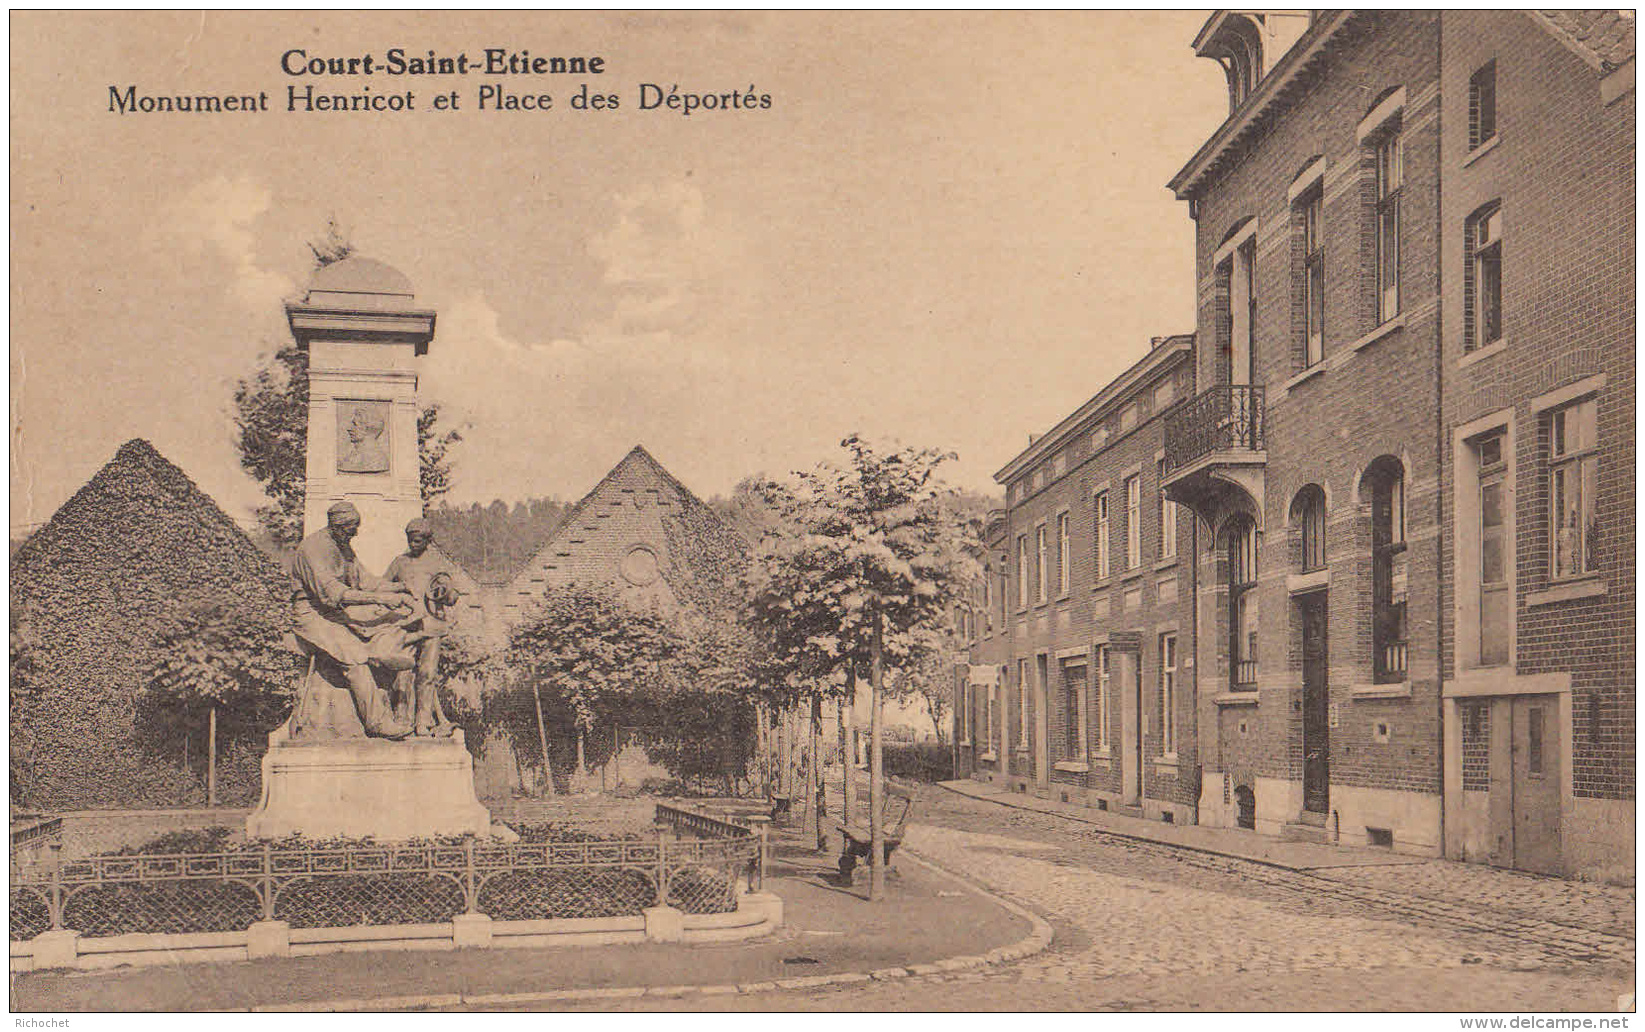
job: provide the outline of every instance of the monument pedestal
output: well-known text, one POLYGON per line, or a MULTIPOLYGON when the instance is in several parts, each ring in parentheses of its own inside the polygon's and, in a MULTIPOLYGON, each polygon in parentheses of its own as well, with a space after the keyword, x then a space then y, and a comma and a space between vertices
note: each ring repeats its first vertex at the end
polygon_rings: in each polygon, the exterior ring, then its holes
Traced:
POLYGON ((364 738, 346 738, 309 742, 292 740, 284 726, 271 735, 270 748, 262 760, 263 792, 259 807, 247 818, 247 838, 277 838, 299 833, 311 839, 370 836, 385 842, 440 835, 489 834, 492 816, 475 794, 471 759, 459 728, 450 739, 414 738, 398 741, 364 738))

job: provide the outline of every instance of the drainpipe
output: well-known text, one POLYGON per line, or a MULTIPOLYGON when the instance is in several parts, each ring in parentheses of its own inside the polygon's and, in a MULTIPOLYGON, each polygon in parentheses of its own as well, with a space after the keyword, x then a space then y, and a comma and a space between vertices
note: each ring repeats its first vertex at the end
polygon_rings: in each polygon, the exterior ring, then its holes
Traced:
POLYGON ((1446 747, 1445 724, 1445 700, 1443 694, 1443 648, 1446 617, 1444 568, 1451 537, 1444 532, 1446 429, 1444 414, 1445 371, 1444 367, 1445 325, 1443 247, 1447 237, 1443 194, 1444 160, 1444 78, 1443 11, 1435 12, 1436 71, 1440 78, 1440 93, 1435 122, 1440 151, 1435 173, 1436 217, 1435 296, 1440 299, 1436 317, 1438 327, 1435 354, 1435 449, 1437 489, 1435 495, 1436 544, 1438 564, 1436 573, 1435 670, 1439 690, 1437 694, 1437 727, 1440 741, 1436 751, 1438 784, 1440 789, 1439 836, 1440 856, 1445 856, 1446 787, 1445 782, 1446 747))

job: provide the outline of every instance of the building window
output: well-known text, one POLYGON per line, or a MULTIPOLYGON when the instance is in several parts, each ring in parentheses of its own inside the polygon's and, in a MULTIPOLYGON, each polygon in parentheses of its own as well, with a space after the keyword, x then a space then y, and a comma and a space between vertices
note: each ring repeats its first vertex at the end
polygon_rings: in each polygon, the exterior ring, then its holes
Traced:
POLYGON ((1374 681, 1378 683, 1399 683, 1406 679, 1408 669, 1407 588, 1405 569, 1405 514, 1403 468, 1397 459, 1384 455, 1370 465, 1366 477, 1372 504, 1372 617, 1374 681))
POLYGON ((1322 225, 1323 191, 1319 187, 1310 191, 1299 203, 1303 264, 1301 283, 1301 299, 1303 312, 1304 366, 1310 367, 1323 360, 1324 265, 1322 225))
POLYGON ((1481 209, 1468 219, 1465 231, 1465 258, 1466 281, 1464 285, 1465 327, 1465 349, 1470 350, 1491 344, 1501 338, 1502 214, 1500 204, 1494 202, 1481 209))
POLYGON ((1017 706, 1017 747, 1025 750, 1028 746, 1028 720, 1029 694, 1028 689, 1029 667, 1026 659, 1018 659, 1017 706))
POLYGON ((1159 555, 1162 560, 1175 557, 1177 550, 1177 504, 1166 497, 1163 487, 1165 472, 1164 460, 1160 460, 1159 467, 1161 489, 1159 493, 1159 518, 1160 532, 1159 555))
POLYGON ((1401 134, 1397 126, 1374 141, 1375 186, 1376 248, 1375 281, 1378 323, 1386 322, 1400 312, 1399 275, 1400 206, 1403 182, 1403 155, 1401 134))
POLYGON ((971 694, 969 689, 967 673, 958 673, 956 678, 955 737, 956 742, 962 742, 966 740, 966 733, 969 723, 968 718, 971 701, 971 694))
POLYGON ((994 743, 994 711, 997 704, 997 683, 988 683, 985 705, 983 712, 983 740, 991 750, 994 743))
POLYGON ((1177 635, 1172 633, 1160 635, 1161 722, 1162 752, 1167 755, 1176 755, 1175 725, 1176 719, 1177 635))
POLYGON ((1058 597, 1068 594, 1070 586, 1070 540, 1069 517, 1067 511, 1057 514, 1058 597))
POLYGON ((1036 526, 1036 563, 1035 567, 1036 595, 1037 602, 1042 604, 1047 601, 1048 592, 1047 534, 1045 525, 1036 526))
POLYGON ((1094 500, 1095 516, 1096 566, 1096 576, 1098 580, 1106 579, 1110 574, 1110 527, 1108 493, 1104 491, 1096 495, 1094 500))
POLYGON ((1317 485, 1309 484, 1298 493, 1292 507, 1292 519, 1297 528, 1300 545, 1299 561, 1302 572, 1310 572, 1324 569, 1326 565, 1326 504, 1323 490, 1317 485))
POLYGON ((1065 757, 1071 760, 1083 760, 1086 755, 1086 744, 1088 737, 1086 692, 1087 670, 1083 659, 1063 661, 1062 671, 1065 706, 1065 757))
POLYGON ((1509 590, 1509 569, 1511 558, 1507 553, 1506 459, 1503 447, 1504 435, 1499 432, 1477 439, 1474 445, 1478 463, 1480 532, 1479 537, 1480 615, 1479 666, 1501 666, 1509 662, 1509 643, 1512 599, 1509 590))
POLYGON ((1595 549, 1598 528, 1596 514, 1597 452, 1597 403, 1590 398, 1552 413, 1550 417, 1550 534, 1553 547, 1552 575, 1554 579, 1578 577, 1597 572, 1595 549))
POLYGON ((1019 589, 1018 594, 1019 609, 1027 609, 1029 594, 1029 561, 1026 535, 1019 535, 1017 539, 1019 589))
POLYGON ((1125 480, 1126 504, 1126 569, 1134 569, 1141 564, 1140 476, 1134 475, 1125 480))
POLYGON ((1111 662, 1111 651, 1107 645, 1097 647, 1096 653, 1097 667, 1097 683, 1094 698, 1095 743, 1097 751, 1107 753, 1109 746, 1108 718, 1112 675, 1111 662))
POLYGON ((986 631, 991 633, 993 628, 993 606, 991 586, 993 576, 991 571, 985 570, 982 580, 983 599, 984 621, 986 631))
POLYGON ((1496 137, 1496 68, 1494 60, 1474 72, 1469 82, 1469 148, 1473 151, 1496 137))
POLYGON ((1256 590, 1257 566, 1255 523, 1249 516, 1235 516, 1226 533, 1227 560, 1229 572, 1229 615, 1231 670, 1231 689, 1236 690, 1251 690, 1257 687, 1257 659, 1258 599, 1256 590))

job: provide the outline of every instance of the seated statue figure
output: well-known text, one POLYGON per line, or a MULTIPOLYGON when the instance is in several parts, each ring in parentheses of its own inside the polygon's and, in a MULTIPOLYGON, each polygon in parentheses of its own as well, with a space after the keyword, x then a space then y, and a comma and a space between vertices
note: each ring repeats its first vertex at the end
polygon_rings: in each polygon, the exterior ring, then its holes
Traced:
POLYGON ((373 668, 388 674, 410 669, 416 661, 412 649, 426 634, 406 625, 415 608, 407 586, 370 577, 356 559, 350 544, 360 528, 360 514, 354 505, 342 500, 327 510, 327 527, 306 537, 298 548, 291 570, 293 634, 314 662, 300 694, 292 725, 298 734, 304 730, 304 714, 318 685, 314 674, 327 683, 339 670, 351 695, 360 724, 368 736, 390 739, 406 738, 414 729, 409 723, 395 718, 373 668))

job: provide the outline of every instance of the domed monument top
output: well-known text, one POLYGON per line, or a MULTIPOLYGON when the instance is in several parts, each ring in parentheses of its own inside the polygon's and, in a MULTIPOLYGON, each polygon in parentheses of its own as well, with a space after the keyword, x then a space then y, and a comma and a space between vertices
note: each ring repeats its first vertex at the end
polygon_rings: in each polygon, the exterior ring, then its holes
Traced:
POLYGON ((413 287, 407 276, 385 263, 359 254, 323 266, 315 272, 301 301, 288 301, 285 306, 294 338, 300 347, 306 348, 314 341, 413 343, 416 356, 425 354, 434 332, 435 312, 416 306, 413 287))

